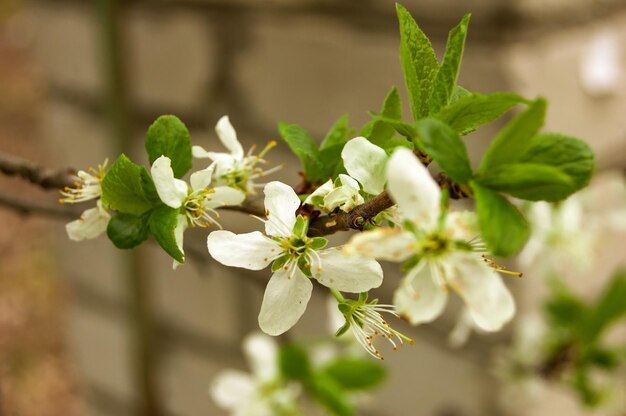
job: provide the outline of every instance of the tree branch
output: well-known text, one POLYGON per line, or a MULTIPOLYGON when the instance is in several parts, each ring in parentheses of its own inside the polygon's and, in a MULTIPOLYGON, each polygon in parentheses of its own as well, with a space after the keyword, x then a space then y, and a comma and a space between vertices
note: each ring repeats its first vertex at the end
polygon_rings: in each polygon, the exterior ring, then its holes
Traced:
POLYGON ((362 230, 364 226, 378 214, 394 205, 394 203, 386 191, 385 191, 372 199, 356 207, 351 211, 347 213, 342 212, 317 218, 312 221, 309 227, 309 234, 312 236, 322 236, 332 234, 338 231, 344 231, 352 229, 362 230))
POLYGON ((67 204, 65 205, 53 204, 19 198, 13 196, 5 193, 0 193, 0 205, 8 207, 22 214, 38 214, 63 219, 74 219, 80 217, 80 211, 73 207, 67 204))
POLYGON ((14 156, 0 153, 0 171, 6 175, 11 176, 17 176, 27 180, 32 183, 44 189, 62 189, 67 186, 72 186, 76 180, 75 170, 71 169, 58 170, 46 169, 28 160, 14 156))

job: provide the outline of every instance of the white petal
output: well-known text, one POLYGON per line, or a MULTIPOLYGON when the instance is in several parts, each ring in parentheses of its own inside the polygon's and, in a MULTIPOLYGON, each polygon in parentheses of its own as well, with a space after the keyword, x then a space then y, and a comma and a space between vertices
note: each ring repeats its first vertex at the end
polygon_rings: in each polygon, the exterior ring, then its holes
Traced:
POLYGON ((320 264, 314 264, 311 271, 313 275, 322 285, 342 291, 346 292, 355 293, 366 292, 381 285, 383 278, 383 272, 381 266, 373 259, 355 255, 345 255, 338 247, 319 251, 320 264))
POLYGON ((243 158, 244 154, 243 148, 237 138, 236 132, 230 122, 228 116, 221 117, 216 125, 215 130, 219 138, 223 144, 229 151, 234 158, 239 160, 243 158))
POLYGON ((277 345, 273 338, 261 333, 254 333, 245 337, 243 344, 243 349, 253 373, 256 379, 262 381, 268 381, 273 379, 277 376, 278 365, 277 363, 278 349, 277 345))
POLYGON ((276 181, 267 183, 264 189, 265 197, 265 208, 268 220, 265 225, 266 234, 276 236, 290 236, 296 221, 296 211, 300 205, 300 200, 294 190, 286 184, 276 181))
POLYGON ((473 320, 467 308, 464 308, 459 315, 456 323, 448 337, 448 343, 451 347, 455 348, 459 348, 466 344, 470 337, 472 333, 473 327, 473 320))
POLYGON ((182 180, 175 178, 171 165, 171 160, 165 156, 161 156, 153 162, 151 169, 151 174, 158 194, 163 203, 173 208, 179 208, 187 196, 188 187, 186 183, 182 180))
POLYGON ((399 262, 405 260, 416 252, 415 241, 414 236, 410 233, 397 228, 378 228, 371 231, 362 232, 355 235, 343 249, 348 253, 358 253, 364 256, 383 260, 399 262))
POLYGON ((191 187, 193 191, 201 190, 206 188, 210 185, 212 176, 215 168, 214 164, 212 164, 205 169, 195 172, 190 176, 190 181, 191 187))
POLYGON ((211 232, 207 238, 207 244, 208 250, 212 257, 219 262, 227 266, 238 267, 254 270, 260 270, 268 266, 280 253, 280 249, 277 243, 266 237, 261 233, 257 231, 244 234, 235 234, 229 231, 221 230, 211 232))
POLYGON ((464 300, 474 321, 478 327, 486 331, 497 331, 506 323, 511 320, 515 312, 515 306, 513 298, 500 277, 492 268, 485 264, 479 256, 461 256, 456 261, 455 268, 459 272, 449 278, 449 284, 464 300))
POLYGON ((282 268, 273 274, 267 286, 264 296, 259 317, 259 323, 260 327, 265 333, 275 336, 279 335, 287 331, 298 321, 305 310, 311 295, 313 285, 308 277, 307 277, 296 267, 293 271, 282 268))
POLYGON ((214 188, 214 193, 207 195, 210 200, 207 205, 212 208, 223 206, 233 206, 240 205, 245 199, 245 194, 240 190, 231 187, 225 186, 219 186, 214 188))
POLYGON ((255 384, 250 375, 240 371, 232 370, 227 370, 218 374, 211 384, 210 391, 211 396, 217 405, 225 409, 232 410, 245 406, 255 393, 255 384))
POLYGON ((329 213, 339 207, 346 212, 347 212, 364 201, 360 194, 344 186, 341 186, 328 193, 324 199, 324 207, 329 213))
MULTIPOLYGON (((179 215, 177 218, 177 225, 174 231, 175 240, 178 248, 182 253, 184 253, 183 244, 184 233, 188 226, 188 222, 185 215, 179 215)), ((175 260, 173 260, 173 269, 175 269, 182 264, 175 260)), ((184 254, 182 258, 184 259, 184 254)))
POLYGON ((359 182, 350 176, 343 174, 339 174, 338 176, 342 185, 343 186, 354 191, 358 193, 360 190, 359 182))
POLYGON ((388 157, 383 149, 373 144, 363 137, 357 137, 348 141, 344 147, 341 154, 346 170, 350 176, 356 179, 362 186, 364 191, 370 194, 378 194, 383 191, 385 182, 385 167, 387 163, 388 157))
POLYGON ((210 158, 210 152, 206 151, 203 147, 197 145, 193 145, 195 146, 192 146, 192 153, 193 157, 198 158, 210 158))
POLYGON ((422 228, 429 229, 435 224, 440 212, 440 201, 441 193, 440 189, 427 170, 412 152, 405 148, 399 148, 393 154, 388 165, 387 173, 388 189, 393 200, 397 203, 401 214, 404 218, 418 223, 422 228))
POLYGON ((422 261, 419 265, 409 272, 395 292, 394 297, 394 304, 398 313, 405 317, 414 325, 433 321, 442 313, 447 301, 447 290, 442 284, 442 277, 437 265, 422 261))
POLYGON ((558 207, 558 214, 555 220, 554 226, 557 227, 566 232, 576 233, 580 231, 584 224, 582 203, 578 195, 574 195, 561 203, 558 207))
POLYGON ((324 197, 330 192, 334 189, 333 182, 332 180, 329 180, 320 186, 312 193, 305 199, 304 203, 307 204, 314 205, 312 201, 314 197, 324 197))
POLYGON ((81 241, 87 239, 92 239, 97 237, 106 231, 110 217, 107 211, 102 208, 101 201, 98 199, 98 206, 84 211, 79 219, 66 224, 66 231, 70 239, 74 241, 81 241))

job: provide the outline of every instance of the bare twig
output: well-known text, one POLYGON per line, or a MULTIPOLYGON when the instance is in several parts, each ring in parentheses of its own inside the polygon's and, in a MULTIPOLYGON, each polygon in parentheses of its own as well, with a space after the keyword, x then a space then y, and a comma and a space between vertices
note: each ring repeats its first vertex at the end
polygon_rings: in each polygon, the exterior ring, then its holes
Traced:
POLYGON ((34 184, 44 189, 61 189, 67 186, 72 186, 76 179, 75 172, 73 169, 54 170, 44 168, 36 164, 31 161, 14 156, 0 153, 0 171, 6 175, 11 176, 18 176, 29 181, 34 184))
POLYGON ((53 204, 19 198, 4 193, 0 193, 0 205, 8 207, 22 214, 39 214, 53 217, 66 219, 77 218, 80 216, 80 212, 74 207, 67 205, 63 205, 53 204))

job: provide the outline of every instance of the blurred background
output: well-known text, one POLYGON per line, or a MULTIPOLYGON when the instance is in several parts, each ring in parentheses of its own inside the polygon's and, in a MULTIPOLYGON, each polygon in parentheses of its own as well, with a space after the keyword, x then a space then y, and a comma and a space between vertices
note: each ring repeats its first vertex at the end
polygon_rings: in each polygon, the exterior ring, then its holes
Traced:
MULTIPOLYGON (((48 167, 84 169, 125 152, 141 163, 144 133, 159 114, 176 114, 189 126, 194 144, 213 149, 222 148, 212 129, 220 116, 228 114, 245 148, 277 138, 277 121, 301 124, 320 140, 337 117, 347 112, 356 130, 368 119, 367 111, 376 111, 393 84, 405 94, 398 54, 399 38, 393 2, 380 0, 2 0, 0 7, 0 152, 21 156, 48 167)), ((189 263, 173 272, 170 259, 152 243, 131 252, 116 251, 105 237, 82 243, 69 242, 63 224, 73 219, 53 205, 58 195, 5 176, 0 177, 0 415, 30 416, 59 415, 221 415, 207 394, 210 380, 226 367, 246 369, 239 342, 258 326, 256 320, 267 274, 229 269, 211 261, 205 250, 206 230, 191 230, 186 240, 189 263), (23 200, 40 207, 34 213, 23 207, 23 200)), ((449 29, 468 11, 473 13, 459 84, 475 92, 514 91, 527 97, 546 96, 550 102, 546 129, 581 137, 597 152, 599 182, 623 175, 626 164, 626 2, 622 0, 408 0, 404 2, 441 56, 449 29)), ((446 315, 430 325, 406 329, 417 345, 386 356, 391 378, 367 403, 367 414, 453 416, 581 414, 569 392, 556 389, 542 402, 510 409, 499 398, 500 383, 491 374, 493 350, 510 339, 512 324, 499 334, 473 336, 463 349, 450 349, 447 338, 460 306, 454 303, 446 315)), ((587 275, 571 278, 577 290, 594 297, 613 269, 625 260, 626 239, 606 236, 606 246, 589 254, 595 265, 587 275)), ((538 309, 544 285, 527 269, 524 278, 507 280, 522 313, 538 309)), ((292 337, 325 334, 325 297, 317 293, 292 337)), ((271 163, 287 166, 272 178, 297 185, 297 160, 282 143, 267 156, 271 163)), ((469 137, 472 156, 479 156, 500 125, 495 122, 469 137)), ((259 227, 243 215, 228 214, 223 224, 237 233, 259 227)), ((599 191, 594 198, 609 205, 609 192, 599 191)), ((392 287, 380 290, 380 297, 389 300, 392 287)), ((390 268, 387 279, 397 279, 390 268)))

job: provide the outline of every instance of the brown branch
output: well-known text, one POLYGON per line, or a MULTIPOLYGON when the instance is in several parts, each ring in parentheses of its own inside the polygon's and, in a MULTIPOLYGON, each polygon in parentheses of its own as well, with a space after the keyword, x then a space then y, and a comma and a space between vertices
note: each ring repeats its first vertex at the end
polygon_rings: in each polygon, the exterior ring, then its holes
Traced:
POLYGON ((356 207, 348 213, 343 212, 326 216, 318 217, 311 222, 309 229, 309 235, 314 236, 320 236, 332 234, 339 231, 344 231, 352 229, 362 230, 366 224, 382 211, 391 207, 394 203, 386 191, 363 204, 356 207))
POLYGON ((80 216, 80 212, 74 207, 66 205, 53 204, 20 198, 4 193, 0 193, 0 205, 8 207, 22 214, 39 214, 58 218, 67 219, 77 218, 80 216))
POLYGON ((73 169, 55 170, 44 168, 36 164, 31 161, 14 156, 0 153, 0 171, 6 175, 11 176, 17 176, 27 180, 32 183, 44 189, 61 189, 67 186, 72 186, 76 180, 75 172, 73 169))

